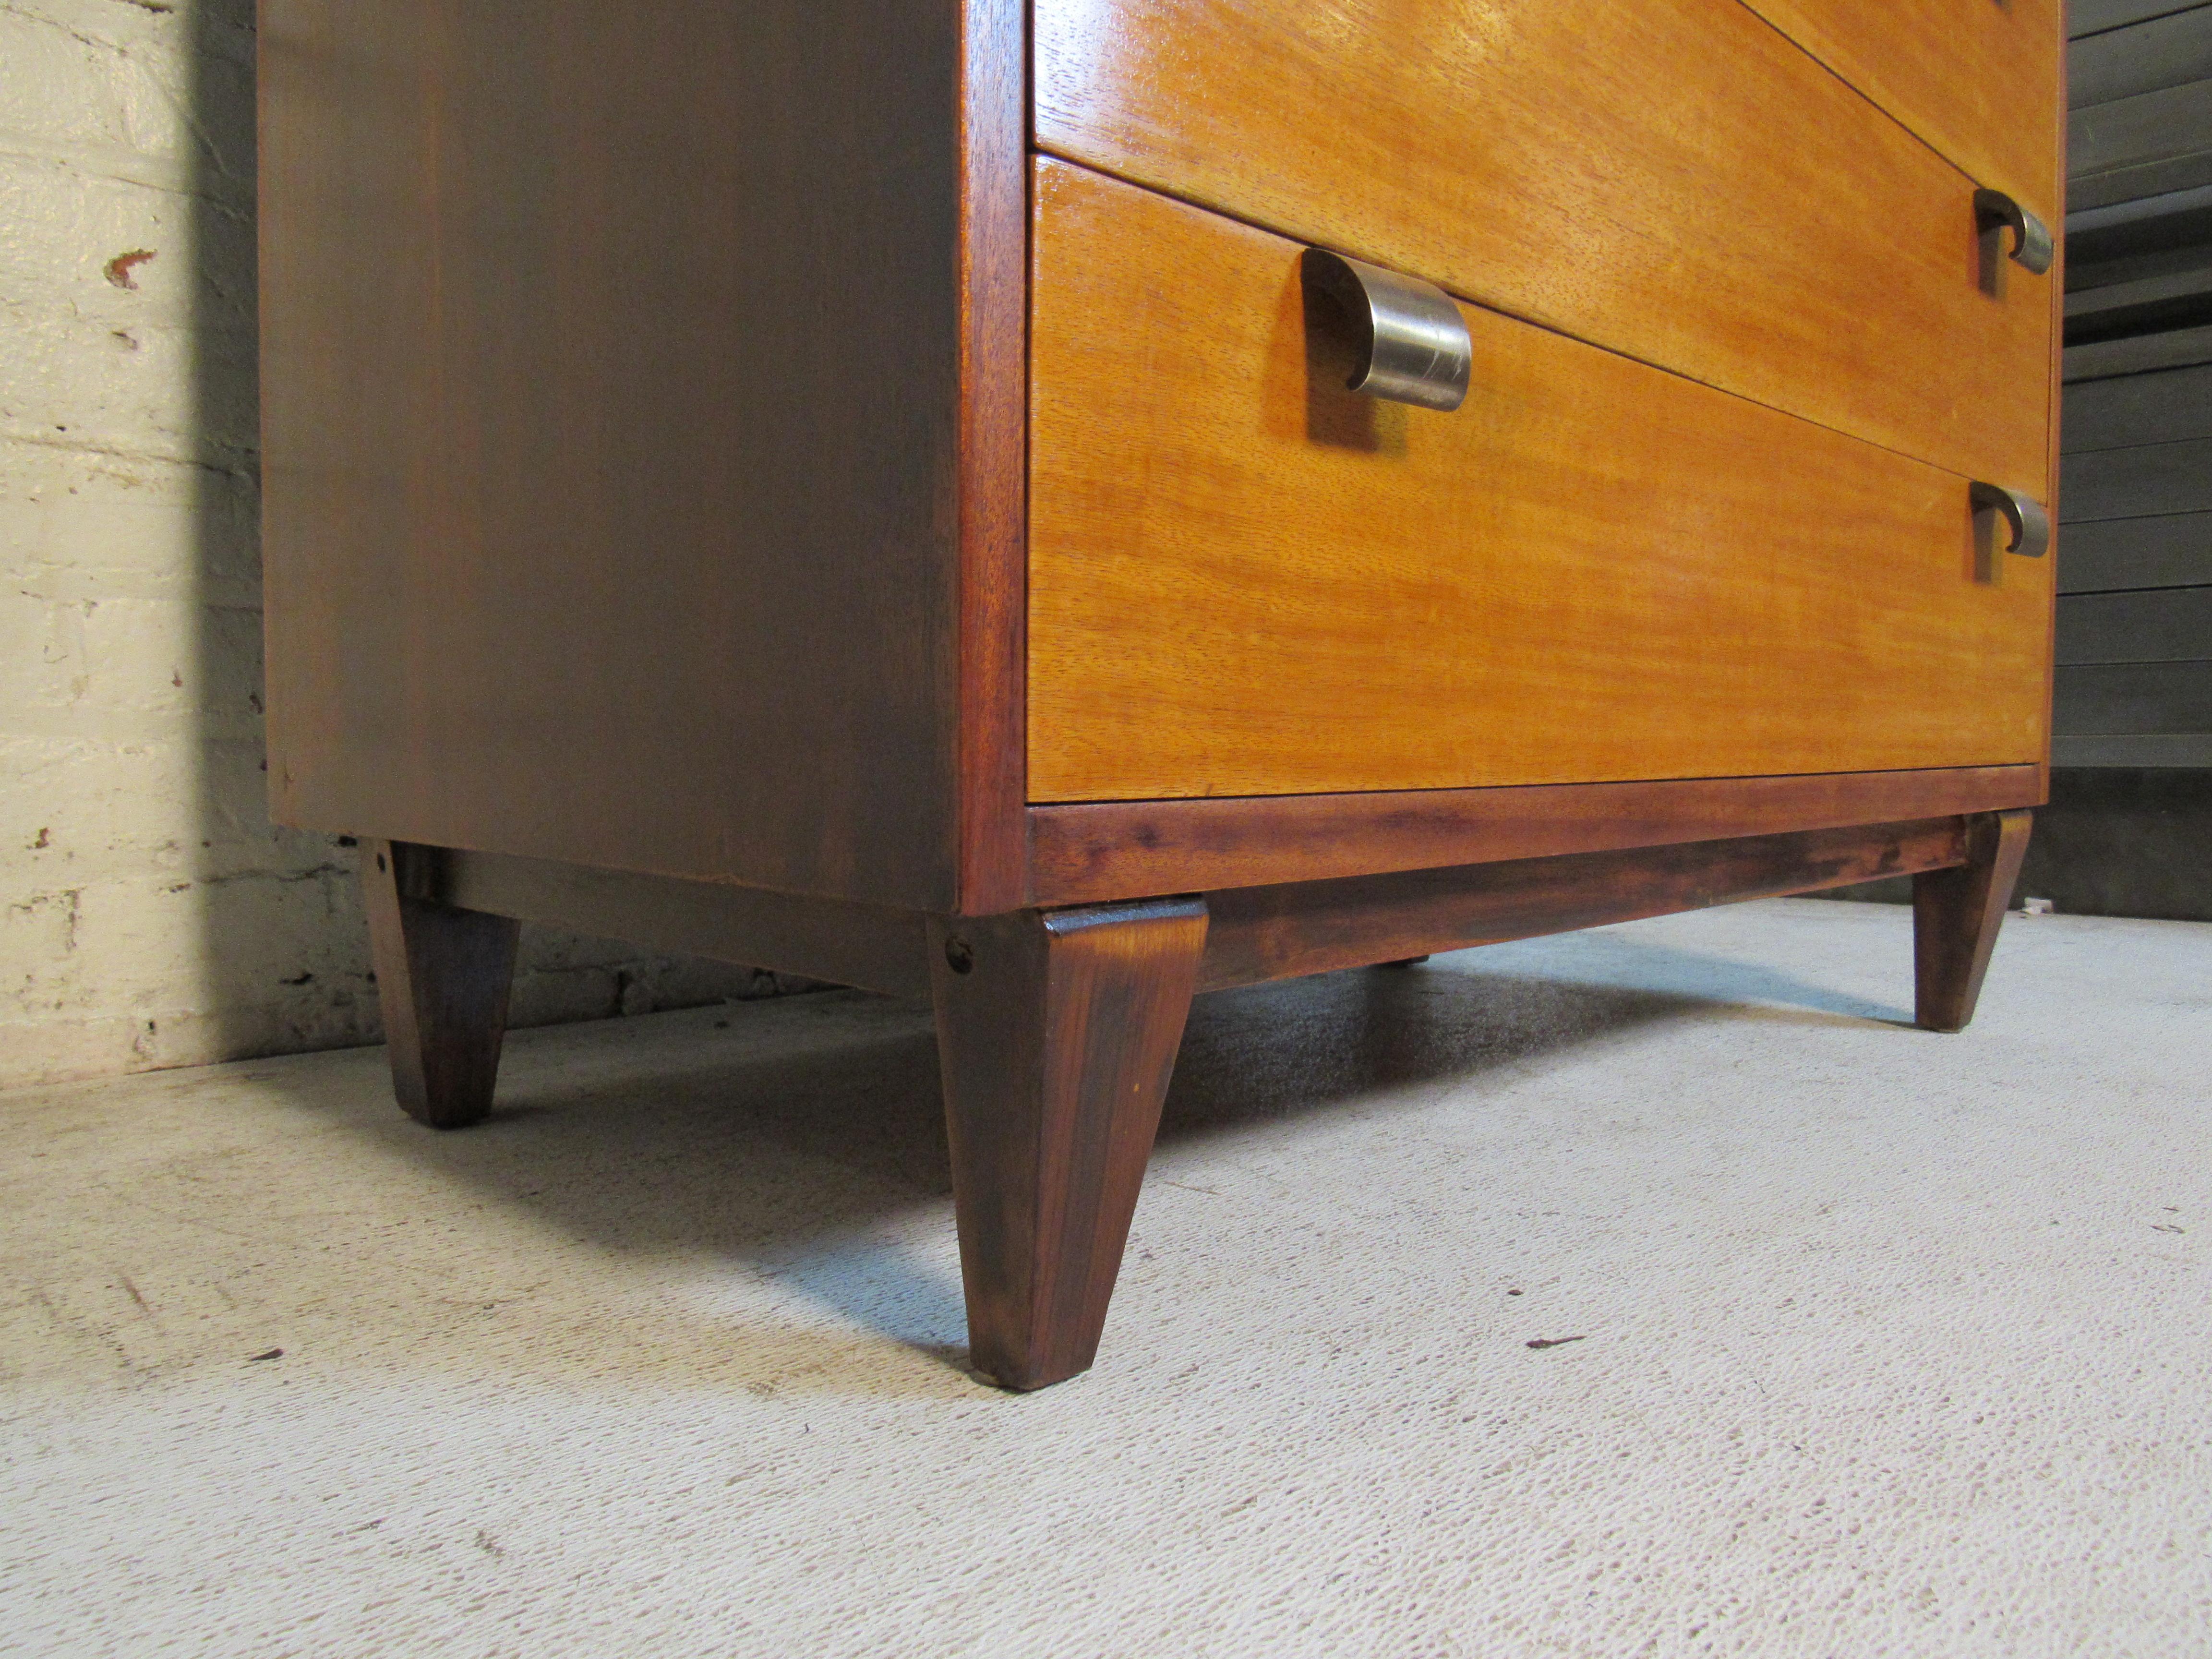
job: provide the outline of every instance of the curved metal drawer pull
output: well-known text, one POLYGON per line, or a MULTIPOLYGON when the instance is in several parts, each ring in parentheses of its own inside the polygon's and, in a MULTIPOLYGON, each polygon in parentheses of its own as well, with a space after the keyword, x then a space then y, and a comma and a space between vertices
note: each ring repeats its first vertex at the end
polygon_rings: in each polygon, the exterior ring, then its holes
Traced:
POLYGON ((2026 210, 2007 193, 1984 187, 1975 191, 1973 200, 1978 226, 1983 230, 2006 227, 2014 234, 2009 256, 2035 275, 2047 272, 2054 263, 2055 246, 2051 228, 2039 217, 2026 210))
POLYGON ((1440 289, 1426 283, 1316 248, 1308 248, 1302 261, 1305 281, 1335 299, 1358 335, 1358 364, 1346 385, 1351 391, 1443 411, 1456 410, 1465 399, 1471 375, 1472 340, 1455 303, 1440 289))
POLYGON ((1979 480, 1970 483, 1970 499, 1975 513, 1993 509, 2002 516, 2010 528, 2012 539, 2005 550, 2032 558, 2046 553, 2051 539, 2051 523, 2045 508, 2039 502, 2017 491, 1979 480))

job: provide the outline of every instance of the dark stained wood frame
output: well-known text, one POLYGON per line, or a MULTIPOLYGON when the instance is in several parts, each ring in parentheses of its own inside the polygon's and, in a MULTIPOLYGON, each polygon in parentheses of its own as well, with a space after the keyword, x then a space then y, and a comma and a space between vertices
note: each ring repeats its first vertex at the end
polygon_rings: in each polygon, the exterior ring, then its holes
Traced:
POLYGON ((1203 800, 1121 802, 1030 808, 1029 902, 1048 905, 1343 878, 1393 872, 1913 820, 2038 805, 2047 798, 2043 769, 2033 764, 1922 770, 1203 800))
POLYGON ((1090 1367, 1097 1351, 1208 934, 1206 905, 1192 898, 937 921, 931 929, 931 966, 973 1365, 1006 1387, 1027 1390, 1060 1381, 1090 1367))
POLYGON ((458 850, 366 842, 363 868, 398 1095, 410 1114, 440 1128, 476 1122, 489 1109, 518 917, 563 923, 675 949, 933 1000, 937 1016, 973 1364, 1006 1388, 1037 1389, 1084 1370, 1094 1359, 1193 993, 1370 964, 1401 965, 1437 951, 1903 874, 1916 878, 1917 1019, 1924 1028, 1955 1031, 1970 1019, 2028 835, 2029 813, 2010 810, 1242 887, 1127 902, 955 917, 458 850))
MULTIPOLYGON (((1718 905, 1990 863, 1996 856, 1988 826, 2008 823, 2007 848, 2025 836, 2026 812, 1966 814, 1490 861, 1443 867, 1207 890, 1176 897, 1201 897, 1213 920, 1197 983, 1204 991, 1406 959, 1442 951, 1718 905)), ((412 893, 434 905, 558 925, 666 949, 916 998, 931 995, 933 950, 925 943, 932 919, 919 912, 465 850, 405 848, 412 893)))
POLYGON ((1206 896, 1212 921, 1199 988, 1209 990, 1362 966, 1759 898, 1819 890, 1899 875, 1954 871, 1972 858, 1968 826, 1992 820, 1951 817, 1907 823, 1832 829, 1687 844, 1515 860, 1474 866, 1217 891, 1206 896))
POLYGON ((434 850, 369 839, 361 847, 363 894, 396 1098, 410 1115, 430 1127, 453 1129, 480 1121, 490 1110, 504 1036, 520 923, 504 914, 451 907, 429 890, 437 862, 434 850))
POLYGON ((605 870, 510 855, 416 848, 422 896, 457 910, 477 911, 559 926, 594 936, 617 938, 662 950, 765 968, 893 995, 925 997, 929 994, 925 916, 921 913, 817 897, 799 897, 732 884, 605 870))
POLYGON ((1914 886, 1916 1023, 1925 1030, 1959 1032, 1972 1020, 1999 930, 2018 878, 2030 837, 2032 814, 2014 811, 1967 820, 1961 861, 1916 874, 1914 886))
POLYGON ((1018 908, 1025 888, 1028 330, 1029 299, 1029 9, 1024 0, 962 0, 958 179, 959 221, 958 598, 956 887, 959 913, 976 915, 1018 908))

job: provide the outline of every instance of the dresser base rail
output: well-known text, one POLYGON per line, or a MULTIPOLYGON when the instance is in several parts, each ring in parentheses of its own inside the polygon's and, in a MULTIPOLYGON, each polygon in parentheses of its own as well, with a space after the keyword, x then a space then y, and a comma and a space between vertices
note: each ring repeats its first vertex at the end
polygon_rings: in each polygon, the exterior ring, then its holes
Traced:
POLYGON ((1194 992, 1421 957, 1437 951, 1912 874, 1917 1024, 1954 1032, 1969 1022, 2026 848, 2032 814, 2020 809, 1224 890, 1195 895, 954 918, 497 854, 364 841, 363 879, 398 1097, 411 1115, 435 1127, 460 1127, 490 1110, 519 920, 555 923, 647 945, 934 1001, 974 1365, 1007 1388, 1034 1389, 1078 1373, 1094 1358, 1190 1000, 1194 992))

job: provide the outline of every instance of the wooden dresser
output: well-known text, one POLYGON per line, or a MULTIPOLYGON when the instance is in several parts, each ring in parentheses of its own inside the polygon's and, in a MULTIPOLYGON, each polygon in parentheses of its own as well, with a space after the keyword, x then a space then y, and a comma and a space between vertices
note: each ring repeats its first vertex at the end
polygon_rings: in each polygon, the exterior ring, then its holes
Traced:
POLYGON ((1914 873, 1920 1023, 1955 1030, 1968 1018, 2047 775, 2059 200, 2063 110, 2059 0, 817 0, 262 1, 261 230, 271 794, 280 822, 358 836, 399 1099, 439 1127, 489 1109, 519 917, 935 1000, 975 1364, 1012 1388, 1044 1385, 1091 1363, 1192 993, 1739 899, 1914 873))

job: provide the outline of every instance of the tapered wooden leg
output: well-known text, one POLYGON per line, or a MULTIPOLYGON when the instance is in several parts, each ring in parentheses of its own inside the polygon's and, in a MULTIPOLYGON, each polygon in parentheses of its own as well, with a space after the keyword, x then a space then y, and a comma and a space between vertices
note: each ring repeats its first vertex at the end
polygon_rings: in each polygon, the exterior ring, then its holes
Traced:
POLYGON ((936 922, 932 928, 932 969, 973 1365, 1009 1389, 1034 1389, 1080 1373, 1093 1362, 1194 987, 1208 921, 1203 901, 1188 899, 936 922))
POLYGON ((1923 872, 1914 876, 1917 1023, 1923 1028, 1948 1033, 1960 1030, 1971 1021, 2002 921, 2019 875, 2032 824, 2032 813, 2023 810, 1978 817, 1968 829, 1969 861, 1963 866, 1923 872))
POLYGON ((520 927, 513 919, 449 908, 422 896, 421 864, 425 848, 366 839, 362 844, 363 890, 396 1096, 408 1114, 432 1127, 453 1128, 480 1121, 489 1111, 503 1039, 520 927))

